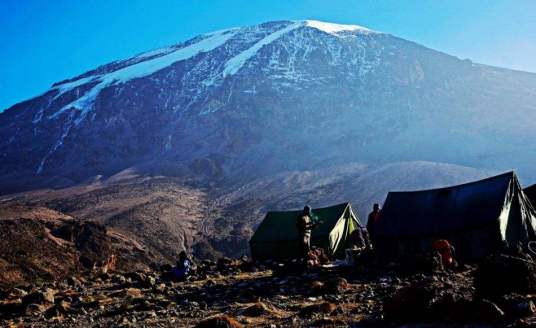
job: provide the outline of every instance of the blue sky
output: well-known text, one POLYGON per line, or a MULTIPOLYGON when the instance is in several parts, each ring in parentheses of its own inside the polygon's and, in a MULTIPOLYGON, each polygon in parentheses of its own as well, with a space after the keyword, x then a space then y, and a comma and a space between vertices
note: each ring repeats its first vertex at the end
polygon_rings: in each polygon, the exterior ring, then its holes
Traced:
POLYGON ((389 33, 462 58, 469 58, 476 62, 528 71, 536 72, 536 1, 532 0, 416 0, 412 1, 396 0, 303 0, 190 0, 186 1, 178 0, 147 1, 139 0, 1 0, 0 5, 0 111, 18 102, 35 96, 47 90, 52 83, 65 79, 114 60, 126 58, 144 51, 180 42, 199 34, 223 28, 255 24, 266 21, 285 19, 315 19, 339 23, 352 23, 389 33))

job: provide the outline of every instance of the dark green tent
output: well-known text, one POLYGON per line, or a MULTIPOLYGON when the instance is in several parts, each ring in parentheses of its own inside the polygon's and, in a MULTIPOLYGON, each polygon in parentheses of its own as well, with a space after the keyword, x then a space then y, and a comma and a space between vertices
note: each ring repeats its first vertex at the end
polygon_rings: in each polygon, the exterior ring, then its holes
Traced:
MULTIPOLYGON (((251 253, 252 257, 257 260, 275 259, 279 260, 297 258, 299 254, 298 232, 296 226, 297 219, 301 215, 302 211, 291 211, 269 212, 257 229, 250 241, 251 253)), ((350 203, 344 203, 335 206, 315 209, 312 210, 312 222, 324 222, 312 231, 311 245, 323 248, 330 256, 339 257, 344 257, 344 251, 349 235, 360 225, 360 221, 353 211, 350 203)))
POLYGON ((522 189, 513 171, 494 177, 461 185, 438 189, 410 192, 390 192, 387 197, 381 215, 373 232, 375 237, 375 248, 386 258, 421 253, 429 250, 433 241, 439 239, 447 239, 455 246, 457 255, 461 259, 478 259, 491 253, 500 251, 507 247, 515 247, 519 244, 525 247, 529 240, 534 240, 536 227, 536 212, 522 189))

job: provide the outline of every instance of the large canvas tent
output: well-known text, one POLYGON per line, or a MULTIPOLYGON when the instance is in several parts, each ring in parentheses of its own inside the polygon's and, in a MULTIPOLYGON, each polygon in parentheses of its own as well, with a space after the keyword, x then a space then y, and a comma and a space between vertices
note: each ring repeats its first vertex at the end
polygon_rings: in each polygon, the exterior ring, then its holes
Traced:
MULTIPOLYGON (((299 257, 300 253, 296 223, 302 211, 280 211, 278 212, 268 212, 262 222, 257 229, 250 241, 251 254, 254 259, 259 260, 274 259, 279 260, 290 259, 299 257)), ((312 222, 324 222, 313 230, 311 238, 311 245, 323 248, 330 255, 336 257, 343 257, 345 248, 350 235, 354 230, 360 226, 360 221, 353 211, 350 203, 344 203, 330 207, 314 209, 312 211, 312 222)))
POLYGON ((376 238, 375 246, 383 258, 421 253, 430 250, 432 242, 438 239, 447 239, 455 246, 458 259, 474 260, 495 252, 519 245, 526 247, 527 241, 535 239, 536 213, 522 189, 513 171, 494 177, 461 185, 438 189, 410 192, 390 192, 387 197, 380 217, 374 230, 376 238))

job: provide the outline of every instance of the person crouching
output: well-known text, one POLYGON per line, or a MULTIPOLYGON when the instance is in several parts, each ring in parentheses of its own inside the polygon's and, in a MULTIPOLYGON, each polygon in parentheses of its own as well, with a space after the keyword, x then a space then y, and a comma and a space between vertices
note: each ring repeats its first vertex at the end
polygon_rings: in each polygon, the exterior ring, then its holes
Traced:
POLYGON ((172 273, 173 279, 179 281, 183 281, 187 279, 189 275, 191 267, 191 261, 189 260, 187 255, 185 251, 181 251, 179 255, 179 259, 176 263, 176 266, 173 268, 172 273))

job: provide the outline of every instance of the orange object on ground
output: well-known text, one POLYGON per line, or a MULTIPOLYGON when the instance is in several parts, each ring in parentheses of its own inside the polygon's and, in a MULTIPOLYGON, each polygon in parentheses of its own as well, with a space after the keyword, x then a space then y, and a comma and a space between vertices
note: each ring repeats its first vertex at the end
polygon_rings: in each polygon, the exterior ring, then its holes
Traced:
POLYGON ((451 245, 450 244, 447 240, 441 239, 436 241, 431 245, 434 250, 439 252, 441 256, 443 265, 446 268, 452 266, 454 263, 454 257, 452 251, 451 245))

